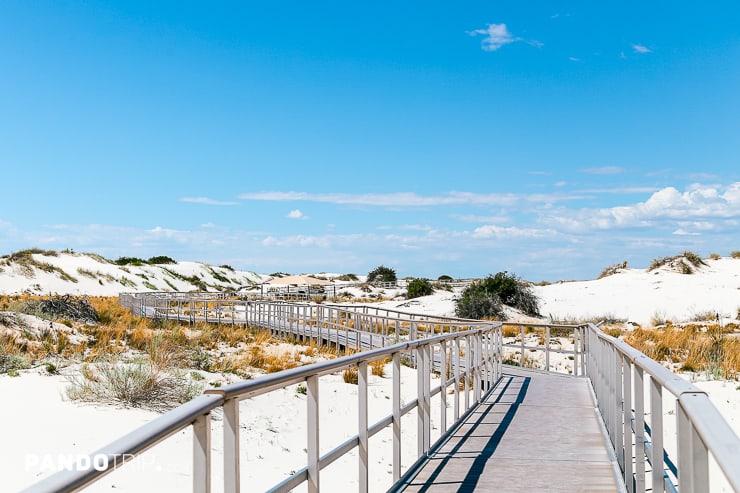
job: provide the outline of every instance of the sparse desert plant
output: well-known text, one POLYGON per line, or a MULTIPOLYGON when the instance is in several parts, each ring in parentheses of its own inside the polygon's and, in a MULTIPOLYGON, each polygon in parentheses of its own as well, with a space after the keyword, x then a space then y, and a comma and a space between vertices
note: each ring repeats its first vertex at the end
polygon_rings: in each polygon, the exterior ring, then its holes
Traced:
POLYGON ((445 274, 438 276, 437 280, 441 282, 450 282, 454 280, 451 276, 445 274))
POLYGON ((358 281, 359 279, 357 275, 353 273, 347 273, 337 277, 337 280, 346 281, 358 281))
POLYGON ((734 259, 740 259, 740 250, 735 250, 730 253, 730 257, 734 259))
POLYGON ((684 274, 693 274, 696 269, 707 264, 702 260, 700 256, 688 250, 679 255, 654 259, 648 268, 648 271, 652 271, 664 266, 667 266, 677 272, 684 274))
POLYGON ((67 391, 67 396, 74 400, 117 403, 128 406, 152 409, 160 411, 174 407, 190 400, 203 391, 203 385, 189 380, 182 374, 166 372, 148 363, 123 363, 116 360, 92 365, 84 365, 78 375, 72 376, 67 391))
POLYGON ((711 253, 709 257, 710 259, 714 260, 718 260, 722 257, 717 253, 711 253))
POLYGON ((299 384, 296 388, 296 393, 300 394, 301 395, 306 395, 307 393, 307 386, 304 384, 299 384))
POLYGON ((386 364, 390 361, 387 357, 386 359, 381 359, 370 362, 369 367, 370 365, 372 375, 380 377, 385 377, 385 368, 386 364))
POLYGON ((410 281, 407 286, 407 298, 410 299, 417 298, 423 296, 427 296, 433 294, 434 290, 432 285, 428 279, 417 278, 410 281))
POLYGON ((622 270, 626 269, 628 264, 626 260, 621 263, 609 266, 602 270, 597 279, 600 279, 616 274, 622 270))
POLYGON ((350 366, 343 371, 343 379, 345 383, 358 384, 359 378, 359 370, 357 366, 350 366))
POLYGON ((502 319, 505 315, 500 298, 494 293, 490 293, 475 291, 470 291, 466 290, 456 302, 456 314, 458 317, 475 319, 502 319))
POLYGON ((392 268, 380 265, 368 273, 367 278, 367 283, 395 283, 397 279, 396 271, 392 268))

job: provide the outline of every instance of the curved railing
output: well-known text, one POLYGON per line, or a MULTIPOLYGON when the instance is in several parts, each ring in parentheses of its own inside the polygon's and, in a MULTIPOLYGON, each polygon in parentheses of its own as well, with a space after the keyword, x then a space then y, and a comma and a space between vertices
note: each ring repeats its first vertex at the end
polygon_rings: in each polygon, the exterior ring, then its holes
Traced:
POLYGON ((659 491, 702 492, 719 491, 721 487, 715 484, 718 475, 710 475, 710 463, 714 463, 732 491, 740 491, 740 440, 709 399, 706 393, 627 344, 606 334, 590 323, 586 330, 587 369, 611 443, 615 450, 625 484, 629 492, 659 491), (666 421, 675 418, 675 433, 666 433, 666 421), (664 414, 664 400, 673 401, 673 413, 664 414))

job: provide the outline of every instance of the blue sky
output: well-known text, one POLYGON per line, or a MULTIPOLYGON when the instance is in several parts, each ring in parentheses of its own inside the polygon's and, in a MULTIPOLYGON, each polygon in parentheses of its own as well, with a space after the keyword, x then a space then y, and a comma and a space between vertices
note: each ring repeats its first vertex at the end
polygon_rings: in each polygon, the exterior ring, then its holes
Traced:
POLYGON ((0 154, 2 181, 0 200, 0 253, 35 247, 99 253, 107 257, 164 255, 258 271, 366 273, 381 263, 395 268, 400 276, 480 276, 505 270, 531 280, 593 279, 605 266, 627 260, 632 267, 645 267, 654 258, 687 250, 726 255, 740 248, 740 7, 736 2, 618 2, 407 2, 133 2, 7 1, 0 4, 0 154))

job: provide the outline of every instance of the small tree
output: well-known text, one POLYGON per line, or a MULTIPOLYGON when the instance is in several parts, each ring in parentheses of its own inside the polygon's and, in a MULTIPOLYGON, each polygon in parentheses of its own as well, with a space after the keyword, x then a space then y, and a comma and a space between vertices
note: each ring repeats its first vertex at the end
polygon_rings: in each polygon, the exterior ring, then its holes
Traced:
POLYGON ((432 285, 429 280, 420 278, 415 278, 408 283, 407 290, 407 298, 410 299, 433 294, 434 290, 432 285))
POLYGON ((441 282, 450 282, 454 280, 451 276, 447 275, 440 275, 437 280, 441 282))
POLYGON ((367 282, 372 283, 378 282, 387 283, 395 283, 397 279, 396 271, 394 269, 387 267, 383 265, 380 265, 370 272, 368 274, 367 278, 367 282))

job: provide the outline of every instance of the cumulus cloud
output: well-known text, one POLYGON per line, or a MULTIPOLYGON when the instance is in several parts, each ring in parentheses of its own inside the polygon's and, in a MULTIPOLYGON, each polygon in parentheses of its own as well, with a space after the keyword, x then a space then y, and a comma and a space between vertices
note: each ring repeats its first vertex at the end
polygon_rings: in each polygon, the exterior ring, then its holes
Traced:
MULTIPOLYGON (((546 223, 571 231, 584 231, 596 229, 647 227, 659 225, 675 225, 684 224, 688 221, 696 221, 693 227, 707 229, 709 224, 721 224, 722 221, 733 220, 740 216, 740 181, 723 188, 719 186, 693 185, 682 192, 673 187, 667 187, 655 192, 645 201, 634 204, 600 209, 583 209, 576 211, 559 209, 543 218, 546 223)), ((676 229, 686 231, 686 225, 676 229)))
POLYGON ((649 48, 643 45, 639 44, 633 44, 632 46, 633 50, 637 53, 644 54, 653 52, 649 48))
POLYGON ((485 51, 495 51, 499 49, 503 46, 521 40, 512 36, 509 32, 506 25, 507 24, 487 24, 486 28, 474 30, 468 33, 472 36, 483 36, 481 43, 482 49, 485 51))
POLYGON ((288 218, 293 219, 304 220, 308 219, 308 216, 305 216, 299 209, 295 209, 290 211, 287 216, 288 218))
POLYGON ((237 205, 239 202, 229 201, 220 201, 212 199, 205 197, 186 197, 180 199, 181 202, 201 204, 209 205, 226 206, 237 205))

